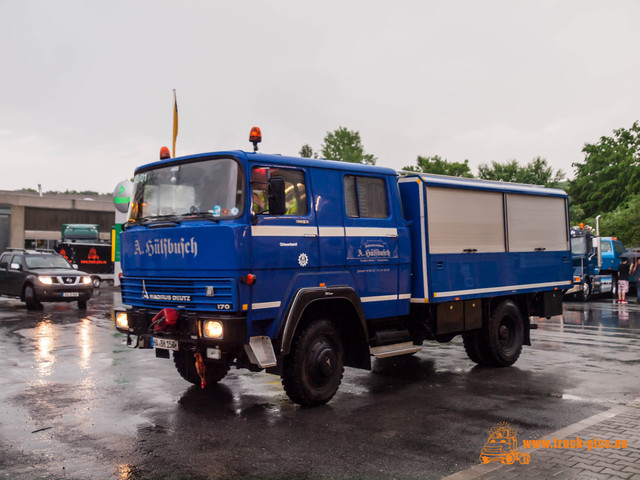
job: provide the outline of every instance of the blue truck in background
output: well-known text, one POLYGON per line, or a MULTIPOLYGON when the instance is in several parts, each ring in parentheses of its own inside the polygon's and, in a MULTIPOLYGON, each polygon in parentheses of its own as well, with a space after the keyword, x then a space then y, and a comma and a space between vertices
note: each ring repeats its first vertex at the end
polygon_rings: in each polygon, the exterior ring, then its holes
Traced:
POLYGON ((345 366, 371 370, 372 359, 413 354, 421 349, 425 340, 447 342, 461 334, 468 358, 479 364, 503 368, 517 361, 523 345, 530 345, 531 318, 562 314, 562 296, 572 283, 567 194, 563 191, 534 186, 421 174, 402 175, 385 167, 239 151, 221 151, 158 161, 136 168, 128 221, 121 232, 122 286, 123 308, 115 311, 116 329, 126 334, 129 347, 154 348, 157 357, 172 358, 178 373, 189 382, 206 387, 222 380, 231 366, 278 374, 289 398, 302 407, 327 403, 337 392, 345 366))
POLYGON ((573 278, 574 285, 565 294, 577 294, 581 300, 586 301, 590 299, 592 295, 609 294, 616 298, 617 292, 617 274, 621 259, 621 255, 626 252, 625 245, 614 237, 599 237, 598 232, 587 226, 581 224, 570 229, 572 254, 573 278))

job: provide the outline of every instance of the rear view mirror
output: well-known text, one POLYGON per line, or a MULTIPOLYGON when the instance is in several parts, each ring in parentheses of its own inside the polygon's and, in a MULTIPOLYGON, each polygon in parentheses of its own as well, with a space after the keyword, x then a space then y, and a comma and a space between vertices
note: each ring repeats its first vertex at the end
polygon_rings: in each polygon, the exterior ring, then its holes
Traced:
POLYGON ((285 190, 285 181, 283 177, 276 176, 269 178, 269 188, 268 192, 269 196, 269 213, 272 215, 283 215, 286 213, 285 190))
POLYGON ((13 270, 21 270, 21 265, 18 263, 11 263, 10 265, 10 269, 13 270))

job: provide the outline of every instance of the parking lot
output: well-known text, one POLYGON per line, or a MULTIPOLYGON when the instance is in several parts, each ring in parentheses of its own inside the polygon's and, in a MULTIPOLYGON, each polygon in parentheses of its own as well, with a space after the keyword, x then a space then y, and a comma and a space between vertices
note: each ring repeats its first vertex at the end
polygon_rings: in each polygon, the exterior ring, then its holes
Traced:
POLYGON ((0 357, 6 362, 0 373, 0 479, 68 478, 73 479, 100 478, 442 478, 476 465, 490 427, 504 421, 518 429, 519 439, 535 439, 640 396, 640 305, 617 305, 606 299, 587 303, 566 303, 564 316, 538 322, 541 328, 532 332, 533 347, 526 347, 515 366, 504 369, 479 368, 467 358, 459 338, 448 344, 426 342, 422 351, 410 357, 374 361, 372 372, 347 369, 339 392, 327 406, 303 410, 288 400, 277 376, 234 370, 209 394, 181 379, 169 360, 155 358, 153 351, 127 349, 123 336, 114 331, 111 310, 119 295, 116 289, 102 287, 83 312, 74 304, 46 304, 42 311, 29 311, 17 300, 0 299, 0 357))

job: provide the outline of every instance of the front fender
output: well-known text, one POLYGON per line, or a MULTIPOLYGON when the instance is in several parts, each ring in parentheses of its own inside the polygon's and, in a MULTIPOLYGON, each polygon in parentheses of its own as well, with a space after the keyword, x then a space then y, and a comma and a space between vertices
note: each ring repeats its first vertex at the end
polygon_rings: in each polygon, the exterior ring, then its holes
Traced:
POLYGON ((336 286, 334 287, 322 287, 304 288, 297 291, 288 307, 277 336, 280 344, 280 355, 286 355, 289 353, 297 327, 306 309, 312 304, 319 301, 340 299, 345 300, 351 303, 358 317, 359 324, 362 329, 362 334, 364 339, 368 339, 368 331, 360 300, 354 289, 348 286, 336 286))

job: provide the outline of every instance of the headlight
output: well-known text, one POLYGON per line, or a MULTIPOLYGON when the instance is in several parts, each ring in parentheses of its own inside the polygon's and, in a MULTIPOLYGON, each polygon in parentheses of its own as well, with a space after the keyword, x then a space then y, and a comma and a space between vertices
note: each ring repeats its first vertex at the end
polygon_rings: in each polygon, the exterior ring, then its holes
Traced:
POLYGON ((87 276, 83 276, 81 280, 83 284, 90 284, 92 280, 91 281, 91 277, 87 276))
POLYGON ((208 338, 223 339, 223 326, 221 322, 213 320, 206 320, 203 324, 203 335, 208 338))
POLYGON ((38 276, 38 279, 40 283, 47 285, 51 285, 53 282, 52 277, 48 276, 38 276))
POLYGON ((116 315, 116 324, 118 328, 126 330, 130 327, 129 326, 127 312, 117 312, 116 315))

